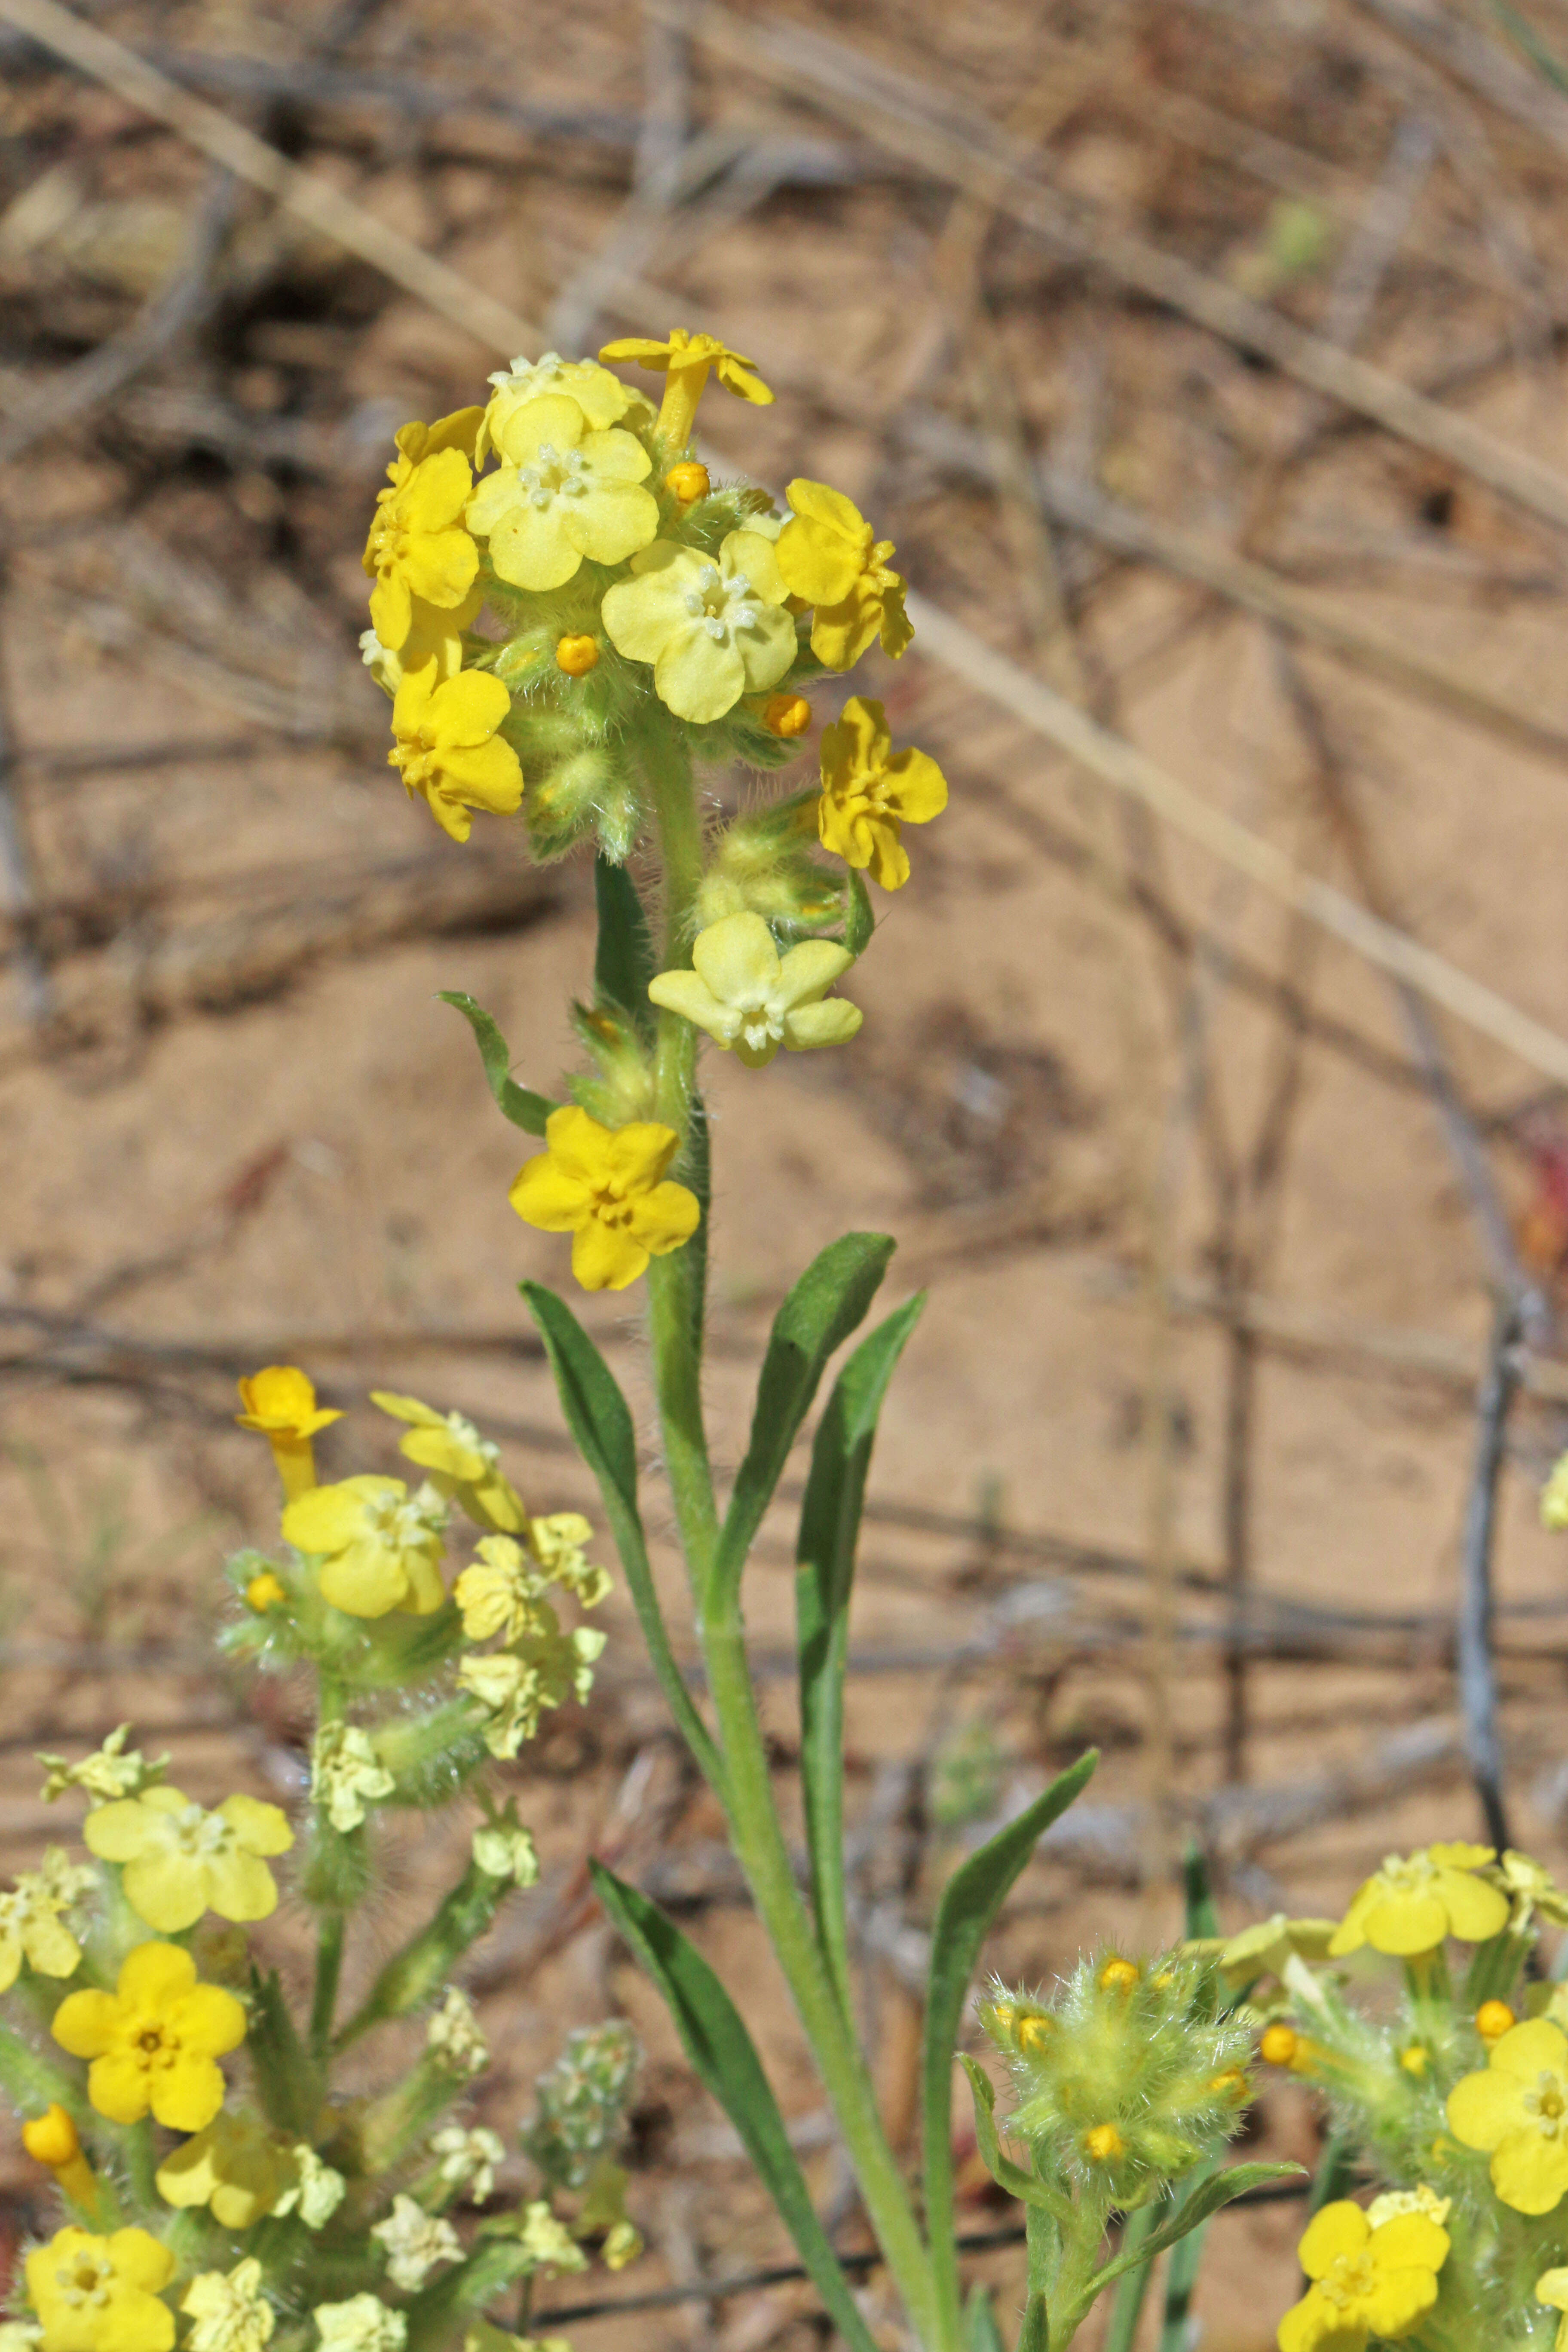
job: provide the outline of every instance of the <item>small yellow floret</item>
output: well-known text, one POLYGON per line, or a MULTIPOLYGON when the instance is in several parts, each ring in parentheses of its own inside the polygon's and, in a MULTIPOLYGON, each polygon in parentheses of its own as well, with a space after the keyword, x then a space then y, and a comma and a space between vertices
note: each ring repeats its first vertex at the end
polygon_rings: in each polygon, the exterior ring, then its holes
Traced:
POLYGON ((257 1613, 264 1613, 285 1602, 288 1597, 286 1589, 272 1570, 265 1570, 251 1579, 245 1588, 245 1601, 257 1613))
POLYGON ((238 1426, 268 1436, 287 1497, 308 1490, 315 1485, 312 1437, 342 1416, 339 1411, 318 1407, 313 1383, 303 1370, 292 1366, 269 1366, 237 1382, 244 1411, 235 1418, 238 1426))
POLYGON ((93 1988, 69 1995, 56 2012, 50 2028, 55 2040, 73 2056, 89 2060, 88 2095, 96 2111, 119 2124, 134 2124, 151 2110, 155 2120, 176 2131, 198 2132, 210 2123, 222 2105, 226 2084, 216 2060, 238 2046, 247 2034, 246 2012, 237 1999, 221 1988, 198 1981, 195 1961, 183 1948, 154 1940, 135 1947, 121 1967, 114 1994, 93 1988))
POLYGON ((1084 2143, 1085 2152, 1094 2162, 1111 2163, 1124 2153, 1124 2141, 1113 2124, 1105 2123, 1092 2128, 1086 2134, 1084 2143))
POLYGON ((1497 1999, 1491 1999, 1482 2003, 1476 2012, 1475 2024, 1480 2038, 1489 2043, 1497 2041, 1517 2022, 1515 2012, 1506 2002, 1497 1999))
POLYGON ((559 639, 555 653, 556 665, 565 674, 574 677, 580 677, 589 673, 599 664, 600 653, 596 641, 588 635, 565 635, 559 639))
POLYGON ((43 2343, 52 2352, 170 2352, 175 2335, 174 2315, 160 2298, 176 2271, 176 2256, 144 2229, 122 2227, 105 2238, 68 2226, 26 2257, 27 2295, 43 2326, 43 2343))
POLYGON ((687 461, 672 467, 666 477, 667 486, 682 505, 690 505, 708 494, 711 483, 707 467, 698 461, 687 461))
POLYGON ((841 718, 824 729, 820 746, 822 790, 816 811, 819 837, 824 846, 856 868, 867 868, 881 888, 900 888, 910 877, 910 860, 900 837, 902 824, 928 823, 947 806, 947 782, 933 760, 912 747, 894 751, 883 704, 870 698, 853 697, 847 702, 841 718))
POLYGON ((1300 2045, 1300 2039, 1293 2028, 1282 2023, 1275 2023, 1266 2029, 1259 2044, 1259 2053, 1265 2063, 1279 2067, 1289 2067, 1295 2060, 1300 2045))
POLYGON ((770 698, 763 710, 763 723, 775 736, 786 740, 799 736, 810 727, 812 717, 811 704, 798 694, 780 693, 770 698))
POLYGON ((62 2106, 55 2102, 41 2116, 26 2122, 22 2128, 23 2144, 26 2152, 35 2161, 53 2168, 63 2167, 79 2155, 80 2144, 75 2125, 62 2106))
POLYGON ((637 1121, 609 1130, 574 1104, 552 1112, 546 1124, 546 1150, 528 1160, 510 1189, 510 1203, 523 1221, 548 1232, 572 1232, 574 1276, 586 1290, 622 1289, 643 1275, 651 1256, 667 1255, 687 1244, 700 1221, 700 1203, 688 1188, 665 1179, 680 1140, 674 1130, 656 1123, 637 1121))
POLYGON ((1026 2056, 1041 2057, 1048 2047, 1054 2028, 1052 2020, 1037 2014, 1026 2019, 1018 2026, 1016 2037, 1019 2048, 1026 2056))
POLYGON ((1129 1991, 1137 1985, 1141 1973, 1137 1964, 1115 1956, 1106 1961, 1100 1972, 1099 1983, 1101 1990, 1129 1991))
POLYGON ((1402 2069, 1416 2079, 1424 2079, 1430 2068, 1430 2053, 1422 2044, 1413 2043, 1400 2051, 1398 2062, 1402 2069))

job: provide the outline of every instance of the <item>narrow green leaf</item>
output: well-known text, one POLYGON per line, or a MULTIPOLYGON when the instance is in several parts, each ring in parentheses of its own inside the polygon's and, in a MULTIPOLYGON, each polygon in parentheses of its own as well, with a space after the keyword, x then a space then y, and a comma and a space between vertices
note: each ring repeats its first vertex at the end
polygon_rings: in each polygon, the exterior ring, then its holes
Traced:
POLYGON ((549 1115, 561 1105, 518 1084, 510 1076, 510 1055, 507 1044, 493 1019, 469 995, 460 992, 439 992, 439 1000, 454 1007, 468 1020, 478 1044, 485 1074, 497 1106, 512 1124, 532 1136, 543 1137, 549 1115))
POLYGON ((795 1285, 775 1318, 759 1381, 749 1446, 735 1480, 716 1553, 710 1601, 722 1605, 735 1591, 753 1538, 818 1385, 828 1358, 860 1323, 885 1273, 896 1244, 888 1236, 852 1233, 825 1249, 795 1285))
POLYGON ((849 1606, 866 1484, 879 1412, 894 1370, 926 1299, 921 1292, 885 1321, 858 1348, 837 1378, 816 1433, 797 1539, 796 1617, 802 1725, 801 1768, 812 1894, 819 1942, 847 2017, 851 2014, 843 1871, 843 1705, 849 1606))
POLYGON ((1043 2294, 1032 2294, 1027 2302, 1017 2344, 1017 2352, 1049 2352, 1049 2328, 1047 2306, 1043 2294))
POLYGON ((875 927, 875 919, 867 886, 859 874, 851 868, 848 873, 844 938, 845 946, 853 956, 859 957, 868 945, 875 927))
POLYGON ((1005 2352, 996 2320, 992 2294, 988 2288, 976 2284, 970 2294, 964 2311, 964 2352, 1005 2352))
POLYGON ((832 2322, 854 2352, 876 2351, 817 2215, 769 2084, 744 2023, 718 1978, 672 1922, 651 1901, 595 1861, 590 1862, 595 1886, 606 1913, 666 2001, 689 2058, 701 2081, 727 2114, 788 2230, 832 2322))
POLYGON ((597 855, 594 865, 598 929, 595 972, 595 999, 616 1006, 629 1015, 645 1039, 652 1039, 656 1017, 647 990, 658 969, 651 935, 640 898, 626 868, 597 855))
POLYGON ((249 1986, 251 2015, 247 2039, 247 2052, 258 2095, 269 2121, 285 2131, 308 2134, 313 2128, 322 2092, 321 2075, 301 2040, 275 1969, 263 1976, 252 1963, 249 1986))
POLYGON ((1185 1913, 1185 1935, 1188 1939, 1209 1939, 1221 1936, 1222 1930, 1212 1894, 1205 1857, 1195 1842, 1189 1842, 1184 1856, 1183 1870, 1185 1913))
POLYGON ((1012 1886, 1028 1863, 1039 1837, 1079 1795, 1095 1769, 1099 1755, 1092 1749, 952 1874, 941 1898, 933 1934, 924 2024, 922 2072, 922 2118, 925 2202, 938 2293, 950 2315, 958 2311, 958 2284, 951 2140, 952 2063, 963 2006, 979 1950, 1012 1886))
MULTIPOLYGON (((1171 2250, 1165 2275, 1163 2306, 1157 2352, 1186 2352, 1191 2307, 1198 2278, 1208 2223, 1200 2224, 1171 2250)), ((1118 2293, 1131 2282, 1124 2280, 1119 2284, 1118 2293)))
POLYGON ((629 1408, 601 1353, 563 1301, 543 1286, 526 1281, 519 1286, 539 1328, 553 1372, 568 1429, 598 1484, 649 1655, 667 1699, 695 1757, 712 1786, 722 1789, 723 1767, 716 1747, 688 1691, 670 1646, 649 1563, 638 1505, 635 1429, 629 1408))
POLYGON ((1227 2168, 1201 2181, 1167 2221, 1151 2234, 1138 2250, 1121 2255, 1094 2273, 1085 2295, 1085 2308, 1106 2286, 1136 2264, 1148 2263, 1195 2230, 1230 2201, 1265 2184, 1303 2173, 1303 2168, 1294 2164, 1251 2163, 1227 2168))
MULTIPOLYGON (((1150 2263, 1145 2259, 1120 2279, 1100 2352, 1132 2352, 1152 2275, 1150 2263)), ((1126 2219, 1121 2240, 1121 2252, 1142 2250, 1158 2221, 1159 2205, 1152 2203, 1137 2209, 1126 2219)))
POLYGON ((1352 2135, 1335 2130, 1326 2138, 1308 2197, 1308 2217, 1315 2215, 1323 2206, 1348 2195, 1356 2183, 1358 2147, 1352 2135))
POLYGON ((1011 2195, 1027 2206, 1051 2212, 1059 2222, 1069 2218, 1070 2209, 1066 2200, 1035 2175, 1017 2165, 1003 2153, 994 2119, 994 2088, 984 2068, 969 2053, 958 2053, 958 2059, 969 2080, 973 2101, 977 2148, 992 2178, 1011 2195))

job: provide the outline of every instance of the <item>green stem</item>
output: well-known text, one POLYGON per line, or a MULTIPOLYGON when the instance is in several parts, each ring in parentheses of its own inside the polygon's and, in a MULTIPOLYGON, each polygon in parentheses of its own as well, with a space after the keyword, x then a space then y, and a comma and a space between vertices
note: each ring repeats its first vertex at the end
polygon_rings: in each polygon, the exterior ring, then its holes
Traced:
MULTIPOLYGON (((310 2032, 310 2050, 318 2065, 326 2066, 342 1963, 345 1915, 341 1908, 325 1909, 320 1915, 310 2032)), ((318 1673, 318 1731, 329 1723, 342 1720, 345 1711, 345 1695, 342 1682, 323 1669, 318 1673)))

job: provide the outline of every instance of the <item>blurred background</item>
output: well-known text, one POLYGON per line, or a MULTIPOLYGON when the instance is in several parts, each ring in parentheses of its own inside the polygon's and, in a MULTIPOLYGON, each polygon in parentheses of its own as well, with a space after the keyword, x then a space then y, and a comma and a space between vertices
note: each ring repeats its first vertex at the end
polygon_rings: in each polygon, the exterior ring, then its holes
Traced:
MULTIPOLYGON (((1557 0, 987 0, 755 6, 364 0, 153 5, 0 0, 0 1849, 15 1869, 75 1827, 38 1801, 35 1748, 93 1745, 126 1716, 193 1795, 299 1790, 303 1721, 285 1684, 247 1694, 213 1664, 225 1550, 276 1537, 270 1461, 230 1423, 237 1373, 298 1361, 346 1416, 318 1444, 324 1477, 395 1463, 395 1428, 363 1405, 374 1384, 472 1413, 538 1509, 595 1508, 513 1286, 565 1277, 565 1250, 507 1208, 521 1150, 439 988, 469 990, 499 1019, 522 1077, 547 1089, 571 1059, 565 1003, 591 969, 592 875, 530 865, 521 828, 448 843, 384 767, 387 708, 360 664, 366 518, 398 425, 471 403, 511 353, 700 325, 750 355, 778 397, 765 411, 708 395, 701 428, 722 460, 777 488, 799 472, 847 488, 927 601, 914 652, 862 681, 952 784, 856 983, 867 1026, 853 1050, 747 1073, 712 1057, 717 1166, 711 1404, 731 1462, 771 1311, 809 1255, 851 1224, 900 1235, 889 1297, 931 1292, 882 1426, 858 1603, 848 1773, 867 2027, 892 2129, 910 2128, 925 1927, 952 1862, 1092 1738, 1102 1773, 1019 1886, 994 1957, 1036 1981, 1091 1940, 1179 1933, 1183 1852, 1206 1855, 1226 1923, 1336 1909, 1388 1849, 1481 1833, 1564 1861, 1568 1577, 1536 1497, 1568 1431, 1559 1282, 1568 1246, 1568 937, 1558 851, 1568 754, 1564 604, 1568 13, 1557 0)), ((678 1756, 620 1596, 596 1692, 510 1767, 546 1867, 480 1950, 472 1982, 499 2063, 481 2119, 508 2130, 570 2025, 625 2011, 645 2038, 630 2199, 650 2252, 604 2295, 687 2297, 572 2326, 580 2351, 801 2352, 826 2340, 795 2283, 708 2292, 788 2257, 728 2131, 583 1888, 589 1843, 659 1897, 742 1983, 816 2190, 847 2245, 862 2224, 710 1803, 678 1756)), ((1213 2231, 1189 2342, 1260 2352, 1295 2284, 1289 2207, 1233 2214, 1213 2231)), ((750 1591, 780 1782, 793 1802, 790 1519, 775 1515, 750 1591)), ((397 1842, 383 1944, 468 1830, 450 1816, 397 1842)), ((636 1293, 585 1312, 646 1417, 636 1293)), ((1259 2110, 1258 2148, 1312 2160, 1317 2120, 1279 2085, 1259 2110)), ((0 2221, 14 2247, 38 2176, 6 2143, 0 2221)), ((984 2237, 1010 2222, 970 2162, 965 2226, 984 2237)), ((974 2260, 1014 2308, 1022 2260, 1005 2244, 974 2260)))

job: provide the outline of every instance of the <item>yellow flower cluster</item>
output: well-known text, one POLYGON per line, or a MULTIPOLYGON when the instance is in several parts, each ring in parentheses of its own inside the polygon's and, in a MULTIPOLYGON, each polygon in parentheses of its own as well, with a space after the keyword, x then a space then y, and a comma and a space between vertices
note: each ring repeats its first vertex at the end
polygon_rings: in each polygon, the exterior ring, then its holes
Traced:
POLYGON ((1346 2200, 1325 2205, 1314 2218, 1299 2245, 1299 2260, 1310 2284, 1307 2294, 1286 2315, 1278 2330, 1279 2352, 1361 2352, 1370 2340, 1396 2341, 1413 2332, 1437 2299, 1437 2277, 1450 2252, 1450 2236, 1428 2209, 1394 2211, 1383 2218, 1346 2200))

